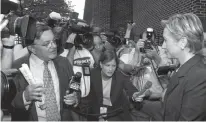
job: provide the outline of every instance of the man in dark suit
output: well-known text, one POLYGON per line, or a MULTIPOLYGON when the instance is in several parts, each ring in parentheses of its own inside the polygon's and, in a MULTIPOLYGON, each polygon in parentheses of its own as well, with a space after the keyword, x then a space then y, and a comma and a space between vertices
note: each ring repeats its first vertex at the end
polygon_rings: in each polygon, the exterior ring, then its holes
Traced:
POLYGON ((67 97, 67 104, 72 105, 78 103, 77 96, 73 94, 66 95, 66 93, 70 79, 73 74, 72 68, 67 59, 59 56, 57 56, 57 47, 56 43, 54 39, 54 35, 50 27, 44 24, 37 23, 36 29, 37 29, 36 33, 36 37, 33 43, 27 47, 30 52, 30 55, 21 58, 16 61, 13 65, 13 67, 19 69, 23 63, 27 64, 30 68, 30 70, 34 78, 35 82, 29 84, 20 72, 14 79, 17 89, 17 93, 15 97, 12 102, 12 105, 14 109, 12 113, 12 120, 19 121, 49 121, 68 120, 72 120, 69 113, 69 109, 64 107, 63 100, 64 97, 67 97))

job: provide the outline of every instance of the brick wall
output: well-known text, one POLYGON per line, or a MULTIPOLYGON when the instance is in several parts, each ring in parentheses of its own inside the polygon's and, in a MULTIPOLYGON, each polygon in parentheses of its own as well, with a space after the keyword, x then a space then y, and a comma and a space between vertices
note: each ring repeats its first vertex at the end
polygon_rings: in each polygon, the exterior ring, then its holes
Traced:
POLYGON ((192 0, 194 5, 193 4, 192 11, 194 11, 194 13, 198 15, 202 22, 205 33, 206 31, 206 0, 192 0))
POLYGON ((182 13, 193 12, 198 15, 201 19, 203 23, 206 23, 205 20, 206 15, 205 13, 206 9, 205 5, 206 0, 133 0, 133 19, 136 23, 137 25, 135 29, 134 28, 134 33, 138 39, 138 35, 144 31, 147 27, 151 27, 155 29, 157 33, 157 39, 161 41, 163 41, 162 36, 161 37, 163 28, 160 24, 160 23, 162 19, 168 19, 168 17, 174 14, 178 13, 182 13))
POLYGON ((111 0, 111 26, 109 26, 113 29, 119 29, 123 28, 124 30, 126 29, 126 25, 128 21, 132 21, 133 20, 132 9, 133 11, 132 5, 133 7, 132 2, 132 0, 111 0))
POLYGON ((96 26, 103 28, 105 30, 106 30, 110 29, 111 7, 111 0, 85 0, 84 18, 84 20, 86 20, 90 25, 91 21, 93 25, 96 26))
POLYGON ((161 41, 162 41, 162 32, 163 28, 161 27, 160 22, 163 19, 168 19, 168 17, 174 14, 179 13, 183 13, 192 12, 198 15, 200 18, 203 24, 203 26, 206 32, 206 0, 86 0, 85 9, 85 14, 84 19, 90 22, 93 17, 93 22, 95 26, 97 26, 101 27, 105 30, 114 29, 118 29, 123 28, 123 32, 126 28, 126 23, 130 20, 134 19, 133 20, 137 25, 134 30, 133 34, 137 37, 141 33, 148 27, 152 27, 156 30, 157 34, 157 39, 161 41))
POLYGON ((93 8, 93 0, 85 0, 85 6, 84 11, 84 15, 83 19, 87 21, 89 25, 92 20, 93 8))
POLYGON ((89 24, 92 20, 93 17, 93 22, 95 26, 97 26, 101 27, 106 31, 110 29, 113 29, 126 28, 126 22, 127 22, 133 18, 132 11, 132 0, 86 0, 85 5, 85 9, 84 18, 89 24), (90 17, 91 15, 92 17, 92 18, 90 17), (92 7, 92 12, 91 10, 92 7))

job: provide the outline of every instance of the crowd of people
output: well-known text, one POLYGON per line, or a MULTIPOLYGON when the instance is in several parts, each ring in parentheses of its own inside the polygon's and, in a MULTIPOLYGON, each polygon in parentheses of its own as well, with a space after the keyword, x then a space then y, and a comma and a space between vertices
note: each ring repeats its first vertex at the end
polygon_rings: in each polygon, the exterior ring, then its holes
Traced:
MULTIPOLYGON (((164 42, 160 44, 156 42, 155 28, 145 28, 137 41, 130 38, 131 32, 136 23, 128 23, 126 32, 123 38, 116 32, 103 32, 100 27, 91 27, 92 30, 88 33, 77 32, 72 29, 66 29, 58 24, 53 24, 46 22, 36 22, 36 28, 35 39, 25 45, 19 44, 15 44, 15 36, 10 35, 9 37, 1 38, 1 71, 14 68, 19 70, 23 65, 27 65, 35 83, 30 83, 22 72, 18 72, 13 79, 17 92, 11 103, 11 120, 18 121, 102 121, 130 121, 147 120, 145 121, 158 120, 174 121, 183 120, 206 120, 206 108, 204 105, 206 101, 206 50, 205 46, 206 42, 206 38, 201 21, 194 13, 188 13, 184 14, 176 14, 160 22, 163 27, 163 34, 164 42), (70 83, 73 76, 79 71, 82 75, 78 92, 70 92, 70 83)), ((0 30, 6 27, 8 20, 4 20, 4 15, 1 14, 0 18, 1 22, 0 30)), ((55 20, 61 19, 58 13, 52 12, 49 16, 50 19, 55 20)), ((87 27, 86 23, 80 22, 76 25, 87 27)))

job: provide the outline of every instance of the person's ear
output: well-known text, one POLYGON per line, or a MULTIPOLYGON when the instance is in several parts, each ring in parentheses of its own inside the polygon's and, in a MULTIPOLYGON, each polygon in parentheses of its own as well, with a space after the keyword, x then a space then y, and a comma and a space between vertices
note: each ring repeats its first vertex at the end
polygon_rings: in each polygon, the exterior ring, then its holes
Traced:
POLYGON ((188 42, 186 37, 182 37, 178 43, 179 46, 183 51, 187 45, 188 42))
POLYGON ((28 48, 28 50, 34 54, 36 54, 36 51, 34 47, 32 46, 34 45, 29 45, 28 48))

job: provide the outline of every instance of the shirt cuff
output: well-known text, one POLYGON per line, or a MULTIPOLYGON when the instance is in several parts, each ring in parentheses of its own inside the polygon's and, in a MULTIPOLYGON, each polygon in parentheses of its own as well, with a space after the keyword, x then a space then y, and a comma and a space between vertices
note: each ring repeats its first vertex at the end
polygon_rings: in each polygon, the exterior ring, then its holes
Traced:
POLYGON ((25 96, 23 91, 23 97, 22 95, 23 99, 23 100, 26 110, 28 110, 29 106, 31 103, 31 101, 27 102, 29 101, 26 101, 25 96))

